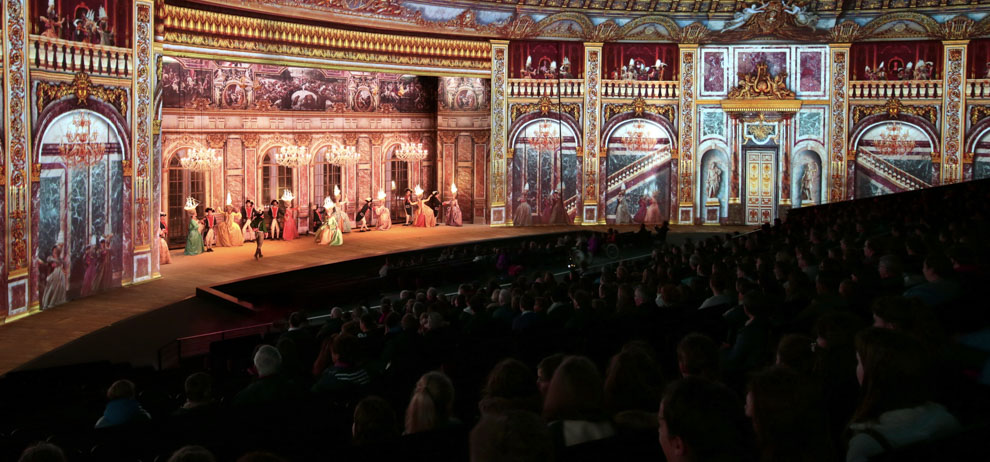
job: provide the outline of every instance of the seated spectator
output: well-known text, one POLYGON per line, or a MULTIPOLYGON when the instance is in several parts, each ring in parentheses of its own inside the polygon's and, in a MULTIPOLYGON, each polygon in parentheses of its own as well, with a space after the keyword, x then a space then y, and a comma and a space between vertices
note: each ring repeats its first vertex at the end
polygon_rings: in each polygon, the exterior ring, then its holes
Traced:
POLYGON ((752 291, 744 296, 742 306, 747 319, 742 328, 738 331, 734 344, 724 346, 722 351, 721 364, 723 371, 728 373, 741 374, 758 367, 766 361, 768 356, 767 351, 770 338, 770 327, 767 318, 770 308, 769 303, 765 296, 758 291, 752 291))
POLYGON ((929 347, 933 347, 941 343, 943 336, 938 322, 932 310, 918 299, 901 297, 886 297, 875 300, 872 308, 874 327, 898 330, 914 336, 925 343, 929 347))
POLYGON ((546 357, 541 360, 537 367, 537 384, 541 397, 545 399, 553 376, 556 370, 566 357, 565 355, 558 353, 546 357))
POLYGON ((610 437, 614 435, 615 431, 605 411, 602 378, 593 362, 588 358, 577 356, 568 356, 555 371, 547 393, 543 409, 543 418, 549 422, 551 433, 559 446, 566 447, 610 437))
POLYGON ((355 393, 365 386, 369 384, 371 380, 368 372, 357 364, 357 357, 360 347, 360 342, 356 337, 346 334, 340 334, 334 338, 331 353, 333 365, 328 367, 312 388, 313 393, 332 394, 346 392, 355 393))
POLYGON ((209 374, 202 372, 198 372, 190 375, 185 381, 184 386, 186 399, 185 403, 178 409, 174 413, 174 415, 185 415, 204 412, 215 409, 215 402, 212 395, 212 388, 213 382, 212 378, 209 374))
POLYGON ((809 375, 788 367, 775 366, 757 374, 750 380, 746 401, 746 415, 752 419, 761 462, 825 462, 834 461, 832 442, 829 436, 828 422, 821 388, 815 379, 809 375))
POLYGON ((405 434, 411 434, 441 429, 453 423, 459 423, 453 417, 454 391, 453 385, 448 377, 444 373, 434 371, 424 374, 417 383, 406 411, 405 426, 405 434))
POLYGON ((292 312, 289 318, 289 327, 288 331, 282 334, 281 338, 291 339, 294 343, 298 362, 303 365, 308 365, 312 364, 318 353, 318 346, 316 338, 308 328, 308 320, 303 312, 292 312))
POLYGON ((55 445, 47 442, 40 442, 27 448, 22 452, 18 462, 68 462, 62 449, 55 445))
POLYGON ((688 377, 695 376, 718 382, 720 376, 719 359, 719 347, 712 339, 702 334, 693 333, 687 335, 678 343, 677 350, 678 368, 682 377, 688 377))
POLYGON ((234 399, 235 405, 260 405, 289 402, 297 400, 304 396, 306 390, 290 378, 280 374, 280 369, 282 360, 281 355, 277 349, 270 345, 262 345, 257 350, 254 356, 254 364, 257 375, 257 379, 237 394, 234 399))
POLYGON ((529 294, 524 294, 521 298, 520 303, 521 313, 513 320, 512 327, 513 332, 524 333, 541 330, 546 326, 546 316, 541 312, 535 311, 536 298, 529 294))
POLYGON ((651 434, 656 430, 655 412, 659 404, 664 385, 663 375, 648 346, 635 342, 626 345, 619 353, 612 357, 607 371, 604 387, 606 409, 619 429, 623 431, 638 432, 649 429, 651 434))
POLYGON ((134 383, 128 380, 118 380, 111 385, 106 393, 108 401, 103 416, 95 423, 95 428, 105 428, 150 420, 151 416, 140 404, 135 398, 136 394, 134 383))
POLYGON ((492 369, 487 379, 487 383, 482 391, 482 397, 479 407, 482 414, 502 412, 515 409, 536 412, 541 409, 541 398, 537 385, 533 380, 533 372, 521 361, 509 358, 501 361, 492 369))
POLYGON ((941 405, 930 401, 933 395, 930 384, 932 380, 931 357, 920 341, 909 335, 888 329, 870 328, 858 334, 856 338, 856 347, 858 360, 857 376, 862 388, 861 399, 849 427, 852 435, 848 443, 847 462, 867 461, 872 457, 889 450, 925 440, 944 437, 957 431, 960 426, 956 418, 941 405))
POLYGON ((781 338, 777 348, 775 364, 787 367, 803 374, 812 374, 816 365, 817 359, 813 345, 816 341, 805 335, 795 334, 791 334, 781 338))
POLYGON ((470 434, 470 462, 500 462, 504 461, 523 462, 553 462, 554 451, 549 431, 537 414, 519 410, 509 410, 502 413, 484 415, 470 434))
POLYGON ((667 388, 659 409, 659 440, 667 462, 711 462, 754 461, 751 431, 741 402, 732 391, 723 385, 696 377, 689 377, 675 382, 667 388))
POLYGON ((184 446, 174 452, 168 460, 168 462, 215 462, 216 460, 212 453, 208 450, 200 446, 184 446))
POLYGON ((943 255, 931 255, 924 260, 922 273, 926 282, 920 284, 909 289, 904 292, 904 297, 918 298, 926 305, 933 308, 943 306, 959 298, 961 294, 959 284, 951 279, 953 272, 951 261, 943 255))
POLYGON ((359 402, 354 411, 352 430, 353 444, 359 447, 372 447, 394 443, 399 438, 398 422, 395 414, 388 402, 378 396, 369 396, 359 402))

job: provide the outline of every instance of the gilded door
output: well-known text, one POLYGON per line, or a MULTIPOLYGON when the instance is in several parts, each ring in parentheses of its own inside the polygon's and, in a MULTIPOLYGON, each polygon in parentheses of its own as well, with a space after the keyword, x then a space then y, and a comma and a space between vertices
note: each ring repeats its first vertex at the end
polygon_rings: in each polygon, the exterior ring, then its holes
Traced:
POLYGON ((774 214, 775 200, 774 160, 775 156, 773 151, 748 151, 746 157, 746 224, 758 225, 763 223, 772 222, 774 214))

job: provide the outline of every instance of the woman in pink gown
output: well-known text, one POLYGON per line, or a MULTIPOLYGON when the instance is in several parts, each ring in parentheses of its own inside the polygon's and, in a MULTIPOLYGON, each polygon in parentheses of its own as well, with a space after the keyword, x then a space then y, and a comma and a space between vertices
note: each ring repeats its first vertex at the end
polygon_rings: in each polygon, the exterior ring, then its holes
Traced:
POLYGON ((651 197, 649 199, 647 208, 643 223, 648 224, 658 224, 662 222, 662 220, 659 208, 658 203, 655 198, 651 197))
POLYGON ((436 219, 431 208, 426 205, 422 198, 419 198, 415 204, 418 209, 418 214, 414 226, 419 227, 429 227, 431 228, 436 226, 436 219))
POLYGON ((377 230, 386 230, 390 229, 392 223, 390 217, 390 213, 388 207, 383 203, 375 208, 375 213, 377 217, 377 230))
POLYGON ((633 220, 634 223, 643 223, 646 215, 648 202, 646 196, 641 196, 638 202, 638 208, 633 220))
POLYGON ((292 240, 298 237, 298 230, 296 220, 296 208, 292 207, 287 207, 285 211, 285 220, 283 230, 283 240, 287 241, 292 240))

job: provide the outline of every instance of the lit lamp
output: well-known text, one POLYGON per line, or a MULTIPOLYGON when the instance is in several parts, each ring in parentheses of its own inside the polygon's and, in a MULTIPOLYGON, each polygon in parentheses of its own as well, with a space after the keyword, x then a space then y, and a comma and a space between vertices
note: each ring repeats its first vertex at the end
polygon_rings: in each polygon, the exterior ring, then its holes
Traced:
POLYGON ((226 196, 226 200, 225 205, 230 206, 232 205, 232 200, 230 192, 228 192, 226 196))
POLYGON ((420 186, 420 185, 417 184, 414 189, 416 196, 421 196, 424 191, 423 190, 420 186))
POLYGON ((310 163, 312 155, 307 152, 306 146, 282 146, 275 155, 275 160, 277 164, 284 166, 293 168, 310 163))
POLYGON ((377 195, 377 199, 380 201, 384 201, 386 197, 386 195, 383 189, 380 189, 377 195))

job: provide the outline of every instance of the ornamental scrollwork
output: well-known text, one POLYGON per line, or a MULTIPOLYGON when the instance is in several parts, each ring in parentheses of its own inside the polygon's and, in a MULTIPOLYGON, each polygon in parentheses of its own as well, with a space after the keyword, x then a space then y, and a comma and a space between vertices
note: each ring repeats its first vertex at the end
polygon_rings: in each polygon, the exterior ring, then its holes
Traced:
POLYGON ((549 97, 543 96, 539 102, 522 104, 520 103, 510 105, 511 120, 517 120, 520 116, 531 113, 539 113, 543 115, 548 115, 551 111, 572 116, 576 122, 580 123, 581 117, 581 105, 577 103, 553 103, 549 97))
POLYGON ((615 103, 606 104, 604 111, 604 120, 607 122, 619 114, 631 112, 637 116, 641 116, 645 113, 655 114, 663 117, 672 123, 675 119, 676 105, 659 105, 647 104, 640 97, 632 103, 625 103, 621 104, 615 103))
POLYGON ((87 106, 89 97, 101 100, 109 104, 116 109, 122 116, 126 117, 128 108, 128 94, 126 89, 107 87, 93 84, 86 73, 78 73, 71 83, 61 82, 57 83, 39 82, 36 89, 37 109, 40 114, 49 104, 68 96, 76 96, 75 105, 80 106, 87 106))
POLYGON ((923 106, 903 105, 899 99, 891 98, 884 105, 868 106, 856 105, 852 111, 852 119, 853 125, 857 125, 863 118, 874 115, 881 114, 886 114, 891 118, 896 119, 902 114, 906 114, 916 116, 924 119, 935 125, 938 119, 938 108, 935 106, 923 106))
POLYGON ((970 117, 970 121, 971 125, 976 125, 980 121, 990 116, 990 106, 974 106, 971 110, 970 117))

